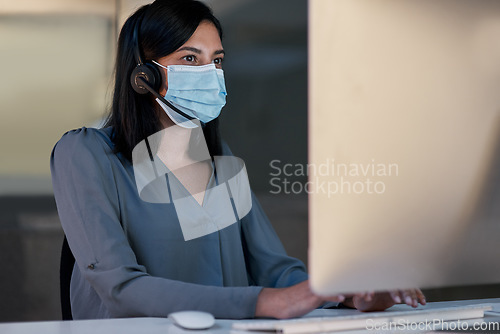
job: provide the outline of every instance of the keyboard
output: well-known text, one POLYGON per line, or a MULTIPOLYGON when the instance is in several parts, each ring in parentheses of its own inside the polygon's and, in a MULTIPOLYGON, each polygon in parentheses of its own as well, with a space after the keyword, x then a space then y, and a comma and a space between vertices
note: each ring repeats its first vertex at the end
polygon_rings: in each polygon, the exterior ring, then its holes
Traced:
POLYGON ((313 317, 282 320, 252 320, 235 322, 232 326, 232 330, 247 331, 268 331, 286 334, 305 333, 315 333, 337 331, 361 329, 379 328, 385 324, 392 323, 394 327, 399 324, 409 327, 409 324, 430 324, 427 326, 432 326, 438 322, 454 321, 480 318, 484 318, 484 312, 492 310, 492 306, 487 304, 477 305, 458 306, 442 308, 428 308, 400 311, 386 311, 382 312, 358 313, 354 315, 322 317, 313 317))

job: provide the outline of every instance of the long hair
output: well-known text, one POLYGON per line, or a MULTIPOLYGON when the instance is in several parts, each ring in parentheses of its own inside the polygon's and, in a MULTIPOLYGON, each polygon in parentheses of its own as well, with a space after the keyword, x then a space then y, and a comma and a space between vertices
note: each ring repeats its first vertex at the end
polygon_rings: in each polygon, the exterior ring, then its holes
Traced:
MULTIPOLYGON (((130 77, 133 70, 138 64, 134 56, 135 41, 133 37, 135 26, 139 21, 138 32, 139 48, 145 61, 155 60, 171 54, 185 43, 192 35, 202 21, 207 20, 214 24, 222 40, 222 27, 208 6, 196 0, 157 0, 151 4, 146 5, 140 8, 126 20, 119 36, 115 72, 115 84, 111 111, 105 123, 105 127, 112 126, 112 139, 115 145, 115 153, 120 153, 131 162, 132 150, 137 144, 149 136, 161 130, 160 116, 162 111, 150 94, 141 95, 135 92, 130 83, 130 77)), ((211 156, 222 155, 218 118, 204 125, 203 130, 211 156)))

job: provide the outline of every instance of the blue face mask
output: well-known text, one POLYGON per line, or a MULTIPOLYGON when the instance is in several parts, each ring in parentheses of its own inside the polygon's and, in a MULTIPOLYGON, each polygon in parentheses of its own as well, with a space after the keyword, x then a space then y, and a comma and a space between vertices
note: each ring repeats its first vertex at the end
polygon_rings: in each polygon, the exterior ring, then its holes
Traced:
MULTIPOLYGON (((168 87, 165 97, 165 99, 186 114, 196 118, 202 122, 207 123, 219 116, 222 108, 226 102, 226 92, 224 76, 222 69, 216 69, 215 64, 211 64, 200 66, 174 65, 170 65, 166 67, 156 62, 153 62, 159 66, 167 69, 168 87)), ((177 124, 188 122, 186 118, 174 112, 164 104, 160 103, 172 120, 177 124), (168 111, 164 108, 167 107, 168 111)))

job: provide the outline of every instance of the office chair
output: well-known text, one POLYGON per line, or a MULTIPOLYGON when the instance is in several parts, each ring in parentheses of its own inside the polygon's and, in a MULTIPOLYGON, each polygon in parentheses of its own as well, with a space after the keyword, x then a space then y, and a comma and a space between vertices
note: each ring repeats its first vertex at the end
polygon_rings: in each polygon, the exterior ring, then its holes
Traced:
POLYGON ((64 236, 62 247, 61 255, 60 268, 60 294, 61 302, 62 320, 73 320, 71 308, 70 297, 70 287, 71 277, 73 269, 75 263, 75 259, 72 253, 67 241, 66 236, 64 236))

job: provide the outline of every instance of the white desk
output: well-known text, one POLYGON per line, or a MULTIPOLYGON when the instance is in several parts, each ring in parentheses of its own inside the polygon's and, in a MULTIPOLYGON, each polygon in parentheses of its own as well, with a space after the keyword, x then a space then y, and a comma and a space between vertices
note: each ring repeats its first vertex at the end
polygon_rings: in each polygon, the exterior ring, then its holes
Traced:
MULTIPOLYGON (((215 333, 230 333, 233 320, 216 320, 216 325, 209 330, 203 331, 192 331, 184 330, 172 324, 168 319, 162 318, 129 318, 125 319, 84 320, 76 321, 52 321, 36 322, 14 323, 0 323, 0 334, 109 334, 113 333, 128 334, 172 334, 215 333)), ((429 303, 425 308, 440 308, 458 305, 480 304, 489 303, 493 304, 493 311, 499 314, 498 316, 493 313, 487 315, 483 321, 500 322, 500 298, 498 299, 489 299, 433 303, 429 303)), ((310 313, 305 317, 320 316, 348 315, 359 312, 355 310, 319 309, 310 313)), ((405 305, 397 305, 387 310, 407 310, 412 308, 405 305)), ((376 331, 362 330, 360 331, 349 331, 348 334, 361 333, 370 333, 375 334, 376 331)))

